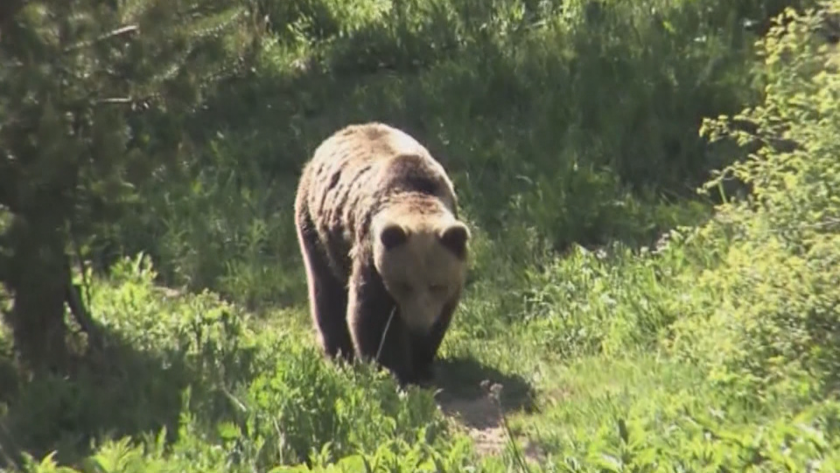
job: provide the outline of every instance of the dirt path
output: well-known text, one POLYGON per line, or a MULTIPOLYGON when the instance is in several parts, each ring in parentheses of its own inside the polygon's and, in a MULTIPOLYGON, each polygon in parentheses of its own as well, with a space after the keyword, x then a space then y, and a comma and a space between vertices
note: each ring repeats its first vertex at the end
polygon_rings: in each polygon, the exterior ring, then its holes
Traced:
POLYGON ((439 401, 439 405, 444 414, 457 420, 474 440, 477 452, 481 455, 496 455, 503 451, 508 440, 502 424, 502 419, 498 407, 489 394, 482 397, 470 399, 453 397, 439 401))
MULTIPOLYGON (((483 381, 481 385, 483 394, 478 396, 461 396, 442 393, 437 397, 438 405, 444 415, 451 418, 464 428, 473 440, 478 454, 484 456, 489 456, 501 454, 510 440, 503 421, 502 407, 498 400, 501 388, 498 384, 490 385, 489 381, 483 381)), ((529 445, 522 453, 528 463, 539 463, 543 455, 533 446, 529 445)))

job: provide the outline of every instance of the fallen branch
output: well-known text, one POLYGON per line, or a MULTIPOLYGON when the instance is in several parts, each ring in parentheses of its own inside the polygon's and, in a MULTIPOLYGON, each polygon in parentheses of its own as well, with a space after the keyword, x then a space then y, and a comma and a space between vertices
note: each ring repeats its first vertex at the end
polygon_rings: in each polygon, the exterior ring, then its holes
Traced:
POLYGON ((74 44, 64 49, 64 52, 68 52, 92 45, 96 43, 127 34, 132 33, 139 32, 139 25, 127 25, 111 31, 100 36, 95 39, 74 44))

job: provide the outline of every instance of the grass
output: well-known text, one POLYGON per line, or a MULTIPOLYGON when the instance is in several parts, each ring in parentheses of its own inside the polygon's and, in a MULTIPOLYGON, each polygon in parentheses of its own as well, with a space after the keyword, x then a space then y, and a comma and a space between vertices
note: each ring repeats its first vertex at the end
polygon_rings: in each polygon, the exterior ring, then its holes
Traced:
POLYGON ((0 335, 0 462, 30 472, 475 471, 835 471, 840 463, 840 406, 836 399, 840 239, 836 237, 837 202, 829 190, 840 183, 836 166, 838 77, 809 17, 789 22, 787 35, 759 44, 755 75, 752 54, 727 2, 573 2, 545 3, 538 12, 528 2, 404 2, 413 13, 401 17, 372 1, 347 10, 342 2, 276 3, 274 34, 248 81, 233 84, 191 121, 189 132, 199 144, 180 174, 143 185, 138 207, 96 242, 118 248, 108 270, 90 274, 91 309, 108 342, 63 376, 27 373, 11 356, 9 334, 0 335), (299 164, 324 135, 349 121, 383 119, 422 136, 451 172, 473 231, 472 262, 465 298, 441 350, 436 389, 400 392, 389 376, 366 365, 346 366, 326 362, 315 346, 289 206, 299 164), (700 140, 697 132, 710 128, 733 135, 734 126, 701 119, 734 112, 748 105, 743 114, 758 126, 752 137, 766 144, 757 158, 728 167, 744 150, 700 140), (715 167, 752 185, 752 199, 729 200, 730 186, 711 181, 722 196, 713 208, 709 197, 685 197, 715 167), (802 148, 792 153, 773 149, 777 123, 794 123, 782 134, 802 148), (387 59, 390 72, 370 70, 375 59, 387 59), (819 90, 810 100, 800 90, 819 90), (308 67, 291 67, 302 56, 308 67))
MULTIPOLYGON (((682 362, 662 349, 647 349, 630 341, 627 349, 610 353, 582 344, 579 352, 550 348, 558 335, 539 321, 512 320, 475 338, 472 325, 479 319, 505 320, 502 307, 529 306, 516 292, 504 294, 476 283, 443 347, 437 392, 416 390, 400 395, 390 377, 365 366, 343 367, 322 360, 315 346, 305 305, 255 315, 223 302, 211 294, 181 294, 158 288, 149 260, 139 258, 118 263, 110 279, 94 279, 92 309, 106 328, 113 345, 70 377, 18 380, 18 391, 9 394, 3 419, 4 454, 25 453, 14 461, 23 466, 28 455, 47 462, 23 468, 29 471, 53 471, 50 461, 73 465, 80 471, 289 471, 293 464, 319 471, 355 471, 366 460, 375 471, 395 471, 398 467, 421 471, 508 471, 529 465, 530 471, 653 471, 666 465, 692 470, 711 468, 739 469, 766 462, 772 472, 789 462, 801 467, 811 460, 837 458, 824 448, 834 442, 840 405, 827 401, 810 404, 793 395, 763 405, 739 400, 713 384, 702 367, 682 362), (482 402, 489 395, 484 379, 501 386, 500 403, 482 402)), ((560 278, 568 272, 590 273, 592 288, 612 283, 611 293, 633 292, 610 306, 617 318, 635 296, 658 293, 654 282, 626 276, 644 270, 650 256, 627 254, 610 258, 595 255, 559 260, 548 270, 560 278)), ((568 316, 581 318, 598 311, 605 293, 585 290, 590 306, 572 306, 568 316)))

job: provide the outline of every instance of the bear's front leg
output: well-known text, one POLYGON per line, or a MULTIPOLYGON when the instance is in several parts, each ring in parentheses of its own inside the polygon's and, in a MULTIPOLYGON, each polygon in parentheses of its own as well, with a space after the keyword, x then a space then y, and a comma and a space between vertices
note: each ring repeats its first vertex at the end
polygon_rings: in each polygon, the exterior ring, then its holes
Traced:
POLYGON ((459 300, 459 294, 458 294, 445 304, 437 321, 426 334, 417 334, 412 336, 412 346, 411 344, 413 369, 420 384, 425 385, 432 385, 435 379, 434 363, 437 356, 438 350, 448 329, 459 300))
POLYGON ((415 381, 411 352, 411 340, 405 326, 394 309, 395 305, 379 277, 372 270, 357 265, 354 269, 349 284, 347 312, 347 320, 357 357, 366 361, 375 361, 386 368, 394 374, 399 384, 404 385, 415 381))

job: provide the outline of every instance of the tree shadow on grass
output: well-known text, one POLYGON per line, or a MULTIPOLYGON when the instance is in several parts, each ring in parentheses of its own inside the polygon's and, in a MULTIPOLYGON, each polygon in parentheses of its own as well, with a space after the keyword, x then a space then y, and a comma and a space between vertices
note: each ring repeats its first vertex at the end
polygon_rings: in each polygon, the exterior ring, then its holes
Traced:
POLYGON ((92 453, 93 443, 126 436, 157 435, 166 427, 168 442, 176 439, 181 412, 184 407, 184 390, 189 387, 191 403, 200 401, 203 409, 226 409, 226 401, 212 383, 191 366, 185 353, 143 351, 131 346, 130 342, 116 333, 103 333, 107 346, 73 363, 67 373, 38 373, 26 377, 14 371, 14 363, 0 354, 0 364, 3 384, 0 391, 0 468, 21 464, 24 451, 38 460, 56 450, 56 462, 73 466, 92 453))
POLYGON ((433 388, 441 390, 435 398, 444 403, 454 400, 470 401, 485 398, 488 393, 487 385, 499 384, 503 388, 500 396, 501 406, 505 411, 520 410, 531 413, 535 408, 535 392, 532 386, 521 376, 513 373, 504 373, 491 366, 485 365, 470 357, 439 359, 436 367, 437 373, 433 388))

